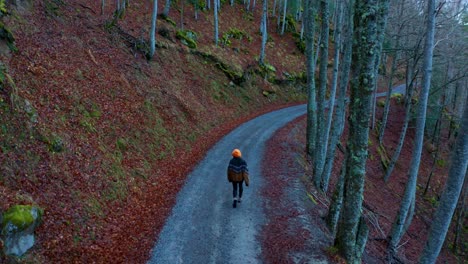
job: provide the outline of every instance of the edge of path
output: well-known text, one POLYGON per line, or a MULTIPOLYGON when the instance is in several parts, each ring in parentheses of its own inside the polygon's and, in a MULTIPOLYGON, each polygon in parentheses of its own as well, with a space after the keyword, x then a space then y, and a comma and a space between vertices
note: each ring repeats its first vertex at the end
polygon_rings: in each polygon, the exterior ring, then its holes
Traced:
MULTIPOLYGON (((211 130, 196 142, 201 142, 201 144, 195 143, 192 150, 185 157, 181 157, 182 161, 177 166, 183 167, 169 179, 161 183, 172 189, 162 194, 158 193, 149 193, 147 200, 142 203, 153 206, 150 208, 143 208, 140 210, 152 210, 152 207, 162 207, 153 201, 163 198, 165 199, 163 208, 158 208, 162 212, 155 221, 151 221, 153 225, 150 230, 147 230, 144 235, 139 236, 141 240, 140 247, 134 249, 127 255, 127 259, 138 260, 133 257, 139 255, 138 259, 144 260, 145 262, 149 260, 151 256, 151 251, 158 240, 161 232, 176 203, 177 196, 185 184, 187 177, 203 159, 208 152, 219 140, 244 123, 254 119, 264 114, 281 109, 305 104, 302 102, 294 102, 290 103, 276 104, 266 106, 258 111, 225 123, 211 130)), ((132 228, 130 225, 125 228, 132 228)))

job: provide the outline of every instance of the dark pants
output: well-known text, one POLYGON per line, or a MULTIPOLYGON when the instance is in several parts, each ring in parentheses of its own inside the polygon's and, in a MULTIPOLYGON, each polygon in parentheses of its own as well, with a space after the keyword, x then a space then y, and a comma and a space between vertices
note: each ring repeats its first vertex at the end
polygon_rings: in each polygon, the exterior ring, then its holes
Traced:
POLYGON ((243 190, 243 181, 239 181, 241 182, 232 182, 233 186, 233 197, 235 198, 237 195, 237 191, 239 188, 239 198, 243 197, 242 196, 243 190))

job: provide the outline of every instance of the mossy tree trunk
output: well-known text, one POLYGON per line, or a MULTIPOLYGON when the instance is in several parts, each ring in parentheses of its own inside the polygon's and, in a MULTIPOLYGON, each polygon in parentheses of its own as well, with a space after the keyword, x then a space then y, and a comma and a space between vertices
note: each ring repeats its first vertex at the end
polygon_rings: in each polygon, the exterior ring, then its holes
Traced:
POLYGON ((425 125, 427 104, 432 73, 432 62, 434 46, 435 20, 435 0, 429 0, 428 5, 426 29, 426 37, 424 49, 423 76, 423 80, 422 87, 419 99, 418 112, 416 120, 416 135, 415 133, 413 152, 409 172, 408 181, 405 187, 405 191, 400 206, 399 211, 394 221, 390 235, 390 242, 388 246, 388 258, 391 260, 396 255, 397 247, 405 231, 404 226, 408 224, 407 218, 409 214, 409 210, 415 198, 417 179, 422 151, 423 146, 425 125))
POLYGON ((314 7, 310 1, 305 1, 305 21, 306 25, 305 32, 306 56, 307 84, 308 101, 307 102, 307 117, 306 140, 306 150, 309 156, 314 155, 315 146, 316 142, 316 124, 317 114, 316 103, 315 80, 315 67, 313 62, 314 58, 314 46, 315 24, 315 11, 314 7))
POLYGON ((313 172, 314 176, 314 183, 317 188, 320 188, 321 178, 326 152, 326 141, 324 141, 325 125, 325 120, 324 116, 325 110, 325 96, 327 88, 327 82, 328 78, 327 76, 329 37, 329 5, 328 0, 320 0, 321 28, 321 41, 319 45, 320 49, 319 79, 319 86, 317 92, 317 127, 316 142, 313 172))
MULTIPOLYGON (((344 182, 345 177, 346 173, 346 164, 347 163, 343 162, 340 174, 340 176, 334 190, 331 203, 329 209, 326 221, 329 229, 333 235, 334 236, 336 235, 336 231, 339 218, 342 207, 343 200, 344 182)), ((346 161, 346 156, 345 159, 346 161)))
POLYGON ((364 220, 361 216, 365 176, 365 169, 368 152, 369 125, 372 94, 375 82, 375 64, 376 56, 379 56, 379 40, 377 32, 378 24, 383 17, 376 6, 385 5, 388 0, 373 0, 367 1, 357 0, 354 6, 355 11, 354 22, 353 60, 351 86, 349 125, 349 135, 347 145, 346 170, 344 185, 342 213, 338 225, 335 243, 341 254, 348 263, 360 263, 363 249, 367 240, 368 229, 364 220))

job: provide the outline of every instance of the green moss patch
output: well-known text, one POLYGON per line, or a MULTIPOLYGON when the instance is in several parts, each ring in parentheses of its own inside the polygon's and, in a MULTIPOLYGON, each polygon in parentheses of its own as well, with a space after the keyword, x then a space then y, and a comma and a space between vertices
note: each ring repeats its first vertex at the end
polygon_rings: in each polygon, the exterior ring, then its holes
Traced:
POLYGON ((2 223, 2 232, 6 232, 5 228, 10 224, 16 227, 16 231, 22 231, 34 224, 40 222, 43 214, 43 210, 37 206, 27 205, 15 205, 10 208, 4 213, 2 223))
POLYGON ((188 30, 178 30, 176 34, 176 37, 181 40, 182 43, 192 49, 196 49, 197 47, 197 42, 196 44, 197 39, 197 35, 195 32, 188 30))
POLYGON ((4 40, 6 43, 9 49, 14 52, 18 51, 18 50, 14 43, 15 43, 15 39, 13 35, 9 29, 5 27, 5 25, 4 24, 0 22, 0 39, 4 40))
POLYGON ((404 96, 400 93, 395 93, 391 95, 391 99, 395 99, 398 104, 401 104, 404 100, 404 96))
POLYGON ((377 151, 381 158, 381 163, 385 171, 387 170, 390 162, 390 160, 385 148, 383 145, 379 145, 377 148, 377 151))

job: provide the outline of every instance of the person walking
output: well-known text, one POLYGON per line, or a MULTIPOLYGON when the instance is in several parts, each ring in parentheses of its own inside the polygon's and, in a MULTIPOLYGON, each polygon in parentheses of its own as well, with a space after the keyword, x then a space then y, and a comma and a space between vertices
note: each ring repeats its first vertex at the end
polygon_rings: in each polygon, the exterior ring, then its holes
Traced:
POLYGON ((248 187, 250 182, 249 181, 249 174, 247 164, 245 160, 241 158, 242 155, 240 149, 235 149, 231 152, 233 157, 230 161, 227 169, 227 173, 228 181, 232 183, 233 187, 233 208, 236 208, 238 201, 239 203, 242 201, 243 187, 244 180, 247 187, 248 187), (238 190, 239 191, 239 195, 237 199, 238 190))

